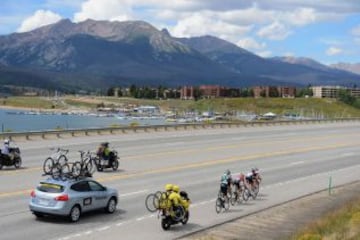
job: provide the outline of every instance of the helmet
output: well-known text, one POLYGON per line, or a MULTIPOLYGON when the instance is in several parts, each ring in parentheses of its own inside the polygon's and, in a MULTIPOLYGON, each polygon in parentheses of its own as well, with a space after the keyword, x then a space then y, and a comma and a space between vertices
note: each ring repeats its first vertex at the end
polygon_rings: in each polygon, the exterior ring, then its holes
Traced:
POLYGON ((231 173, 231 172, 228 168, 225 172, 226 175, 230 175, 231 173))
POLYGON ((179 193, 180 189, 179 186, 175 185, 174 184, 172 190, 177 193, 179 193))
POLYGON ((174 190, 173 189, 173 185, 171 184, 166 184, 165 186, 165 190, 168 191, 174 190))
POLYGON ((10 142, 10 140, 9 139, 5 139, 4 141, 5 142, 3 143, 8 145, 10 142))
POLYGON ((108 142, 104 142, 101 144, 105 147, 108 147, 109 145, 109 143, 108 142))

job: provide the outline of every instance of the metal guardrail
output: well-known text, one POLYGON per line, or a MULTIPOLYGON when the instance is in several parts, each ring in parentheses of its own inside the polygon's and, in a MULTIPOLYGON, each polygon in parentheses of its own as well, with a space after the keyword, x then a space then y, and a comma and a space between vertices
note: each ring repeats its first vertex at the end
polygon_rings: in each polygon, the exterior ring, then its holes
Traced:
POLYGON ((98 128, 80 129, 53 130, 41 131, 17 132, 8 132, 0 133, 0 138, 4 139, 7 138, 11 140, 19 138, 24 138, 28 140, 38 137, 45 139, 53 137, 60 138, 64 136, 85 136, 97 134, 97 135, 108 134, 117 134, 133 132, 146 132, 178 130, 198 129, 217 128, 247 127, 250 126, 267 126, 280 125, 299 124, 330 123, 339 122, 360 121, 360 118, 337 118, 333 119, 307 120, 286 120, 282 121, 266 120, 262 121, 240 122, 226 122, 204 123, 188 123, 180 124, 158 125, 135 126, 117 127, 98 128))

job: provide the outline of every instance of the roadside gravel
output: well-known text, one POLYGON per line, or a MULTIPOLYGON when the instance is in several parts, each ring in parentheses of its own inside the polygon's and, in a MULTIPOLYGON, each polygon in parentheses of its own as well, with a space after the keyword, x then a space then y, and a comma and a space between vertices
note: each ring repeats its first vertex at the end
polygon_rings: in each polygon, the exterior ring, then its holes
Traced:
POLYGON ((250 215, 235 219, 223 224, 215 226, 199 232, 185 236, 180 239, 187 240, 252 240, 273 239, 275 240, 288 239, 297 231, 313 220, 319 218, 323 215, 336 209, 348 202, 360 196, 360 181, 339 187, 333 188, 330 195, 328 191, 323 191, 294 200, 250 215))

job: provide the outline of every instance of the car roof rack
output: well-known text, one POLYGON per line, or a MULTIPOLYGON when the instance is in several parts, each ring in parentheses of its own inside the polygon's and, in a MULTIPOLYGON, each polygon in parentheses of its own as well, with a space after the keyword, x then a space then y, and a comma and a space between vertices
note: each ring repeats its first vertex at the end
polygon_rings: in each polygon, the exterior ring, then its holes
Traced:
POLYGON ((92 178, 92 174, 91 173, 87 173, 78 175, 75 175, 71 173, 62 173, 58 174, 50 173, 45 173, 41 175, 44 176, 48 176, 55 180, 67 181, 72 180, 80 180, 88 178, 92 178))

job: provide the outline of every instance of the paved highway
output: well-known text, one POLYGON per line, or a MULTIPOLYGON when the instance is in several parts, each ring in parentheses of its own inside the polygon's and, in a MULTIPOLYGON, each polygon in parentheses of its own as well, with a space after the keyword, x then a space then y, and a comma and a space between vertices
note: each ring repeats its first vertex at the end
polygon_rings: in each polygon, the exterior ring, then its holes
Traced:
POLYGON ((266 126, 179 131, 136 133, 69 138, 61 139, 17 142, 22 150, 23 169, 6 168, 0 171, 0 217, 1 239, 74 239, 174 239, 187 233, 211 226, 238 216, 242 216, 328 187, 330 177, 333 185, 339 185, 359 180, 360 172, 360 122, 304 125, 266 126), (120 169, 116 172, 109 170, 102 173, 95 172, 94 177, 105 185, 117 188, 120 194, 118 209, 115 214, 109 215, 101 212, 83 215, 78 223, 70 223, 62 219, 52 218, 36 219, 28 209, 29 193, 41 179, 43 161, 51 152, 49 148, 59 146, 70 149, 69 157, 72 162, 80 158, 77 150, 94 150, 101 141, 109 141, 114 148, 118 150, 120 157, 120 169), (186 226, 174 226, 167 232, 162 230, 156 214, 151 214, 145 209, 144 200, 147 194, 163 189, 166 183, 175 183, 188 192, 192 201, 190 221, 186 226), (259 199, 232 208, 226 213, 216 214, 214 205, 219 186, 219 179, 224 170, 228 168, 234 173, 248 171, 254 166, 258 167, 264 179, 260 191, 259 199))

